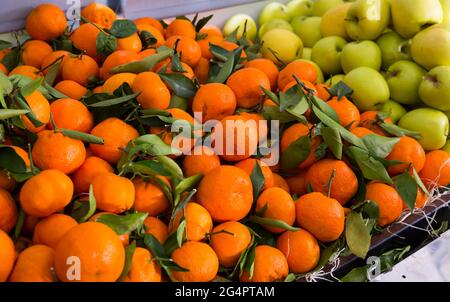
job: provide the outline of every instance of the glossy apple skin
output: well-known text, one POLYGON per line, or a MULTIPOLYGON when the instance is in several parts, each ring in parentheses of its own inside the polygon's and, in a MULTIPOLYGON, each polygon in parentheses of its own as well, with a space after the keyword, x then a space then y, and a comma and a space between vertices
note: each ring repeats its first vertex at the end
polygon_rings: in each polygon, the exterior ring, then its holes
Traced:
POLYGON ((331 36, 339 36, 347 40, 350 39, 346 31, 345 26, 345 20, 349 9, 352 3, 343 3, 327 11, 322 17, 320 28, 322 36, 326 37, 331 36))
POLYGON ((443 21, 443 14, 442 7, 439 0, 391 0, 391 11, 394 30, 403 37, 407 39, 411 38, 420 31, 422 30, 424 25, 439 24, 443 21))
POLYGON ((310 48, 305 47, 304 49, 303 47, 303 53, 302 51, 301 59, 310 60, 311 60, 311 55, 312 49, 310 48))
POLYGON ((315 16, 322 16, 329 10, 345 2, 342 0, 316 0, 314 3, 312 13, 315 16))
POLYGON ((345 23, 346 32, 352 40, 358 41, 363 40, 375 40, 382 34, 389 24, 390 20, 390 6, 387 0, 355 0, 350 7, 348 11, 345 23))
POLYGON ((292 0, 286 4, 287 10, 287 12, 290 18, 293 18, 299 16, 310 16, 312 15, 313 7, 313 1, 309 0, 292 0))
POLYGON ((352 42, 345 45, 342 51, 340 59, 341 63, 344 73, 348 73, 352 70, 356 68, 365 66, 377 70, 379 70, 381 66, 381 52, 378 46, 375 42, 366 40, 359 42, 352 42))
POLYGON ((273 19, 283 19, 287 21, 289 21, 291 18, 288 13, 287 7, 284 4, 276 2, 271 2, 262 9, 259 15, 259 24, 260 26, 265 23, 273 19))
POLYGON ((402 104, 413 105, 420 102, 419 91, 419 87, 427 71, 416 63, 409 61, 398 61, 389 67, 386 73, 385 77, 389 86, 391 97, 391 99, 402 104))
POLYGON ((401 127, 410 130, 420 132, 422 136, 418 141, 426 151, 430 151, 440 149, 446 144, 449 127, 449 121, 447 117, 443 112, 430 108, 420 108, 411 111, 404 115, 400 120, 398 124, 401 127))
POLYGON ((291 24, 287 21, 283 19, 273 19, 269 21, 260 26, 258 33, 258 34, 261 39, 264 35, 266 33, 273 29, 285 29, 293 32, 294 30, 291 24))
POLYGON ((390 96, 388 85, 382 75, 377 71, 368 67, 360 67, 353 70, 345 76, 344 81, 347 85, 353 89, 352 97, 356 105, 360 110, 365 111, 374 109, 379 104, 387 102, 390 96))
POLYGON ((427 105, 433 108, 443 111, 450 111, 450 66, 439 66, 429 71, 427 75, 423 77, 419 87, 419 91, 420 99, 427 105))
POLYGON ((407 113, 406 109, 400 104, 397 102, 390 100, 385 103, 376 106, 376 109, 382 112, 387 113, 388 113, 390 117, 394 123, 397 123, 400 118, 407 113))
POLYGON ((428 70, 441 65, 450 66, 450 30, 440 25, 435 25, 420 32, 412 39, 411 46, 411 55, 415 62, 416 62, 428 70))
POLYGON ((282 29, 273 29, 265 34, 262 39, 263 46, 261 50, 263 57, 267 58, 271 60, 276 63, 278 63, 278 61, 271 51, 271 50, 275 52, 280 60, 281 60, 285 63, 289 63, 301 56, 303 48, 303 44, 300 38, 294 33, 288 30, 282 29))
POLYGON ((316 43, 318 41, 323 37, 320 31, 321 17, 296 17, 290 22, 293 28, 295 33, 301 38, 304 45, 306 47, 312 48, 316 43))
POLYGON ((376 41, 381 51, 382 57, 382 68, 387 69, 394 63, 401 60, 412 60, 410 53, 410 44, 408 40, 403 38, 395 32, 390 32, 382 34, 376 41))
POLYGON ((227 20, 223 28, 223 32, 224 36, 229 36, 236 28, 240 28, 237 32, 237 38, 241 37, 245 28, 246 32, 246 37, 250 40, 254 40, 256 36, 257 32, 257 26, 255 22, 249 15, 243 14, 239 14, 231 17, 227 20), (245 26, 246 21, 247 25, 245 26))
POLYGON ((328 75, 332 75, 341 73, 342 69, 340 59, 341 54, 342 50, 347 43, 347 41, 340 37, 335 36, 327 37, 320 40, 316 43, 312 49, 311 59, 320 67, 324 74, 328 75))

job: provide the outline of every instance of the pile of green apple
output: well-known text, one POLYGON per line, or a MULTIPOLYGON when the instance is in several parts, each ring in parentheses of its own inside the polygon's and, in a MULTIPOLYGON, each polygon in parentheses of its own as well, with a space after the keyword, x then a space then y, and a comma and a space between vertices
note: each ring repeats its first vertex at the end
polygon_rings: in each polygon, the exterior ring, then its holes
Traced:
POLYGON ((298 59, 313 61, 330 86, 342 81, 353 89, 352 99, 361 111, 376 110, 390 113, 392 118, 400 127, 422 133, 420 142, 426 150, 446 149, 450 153, 450 144, 447 140, 450 112, 450 0, 293 0, 285 4, 274 1, 263 8, 259 15, 258 26, 250 16, 242 14, 231 17, 226 23, 223 30, 225 35, 229 34, 239 27, 238 35, 243 33, 245 24, 247 38, 262 42, 261 54, 277 63, 288 63, 298 59))

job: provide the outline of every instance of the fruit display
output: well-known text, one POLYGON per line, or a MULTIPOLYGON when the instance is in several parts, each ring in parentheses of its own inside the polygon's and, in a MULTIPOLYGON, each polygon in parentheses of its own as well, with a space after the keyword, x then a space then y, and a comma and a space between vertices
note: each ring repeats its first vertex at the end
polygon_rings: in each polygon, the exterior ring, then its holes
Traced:
MULTIPOLYGON (((228 281, 259 282, 312 280, 344 254, 365 260, 370 254, 372 237, 388 232, 414 213, 425 213, 423 208, 442 200, 450 182, 450 145, 448 141, 450 107, 450 4, 444 0, 293 0, 286 3, 271 2, 261 10, 257 19, 243 13, 232 16, 223 24, 215 24, 213 15, 158 20, 149 16, 132 20, 123 18, 107 6, 94 2, 82 8, 80 24, 74 25, 59 6, 47 3, 39 4, 27 14, 24 36, 14 42, 0 40, 0 282, 159 282, 168 281, 191 282, 228 281)), ((407 248, 383 251, 382 273, 388 270, 406 254, 407 248)), ((367 267, 357 267, 340 279, 344 281, 367 281, 367 267)), ((445 230, 445 222, 432 231, 437 235, 445 230)))

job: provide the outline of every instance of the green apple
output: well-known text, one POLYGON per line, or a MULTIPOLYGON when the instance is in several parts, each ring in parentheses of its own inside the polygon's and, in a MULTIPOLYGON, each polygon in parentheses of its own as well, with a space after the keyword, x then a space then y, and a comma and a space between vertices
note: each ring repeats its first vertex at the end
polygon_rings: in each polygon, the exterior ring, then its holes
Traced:
POLYGON ((322 16, 329 10, 344 2, 343 0, 316 0, 314 3, 313 7, 313 11, 312 11, 314 16, 322 16))
POLYGON ((360 67, 351 71, 345 76, 344 81, 353 91, 352 97, 357 107, 362 111, 371 110, 378 104, 387 102, 390 96, 389 87, 382 75, 377 71, 368 67, 360 67))
POLYGON ((237 34, 237 38, 240 38, 246 29, 246 37, 250 40, 254 40, 256 36, 257 32, 257 26, 254 20, 249 15, 243 14, 238 14, 229 18, 225 23, 223 28, 223 32, 224 36, 227 36, 237 29, 238 29, 237 34))
POLYGON ((444 146, 447 140, 449 125, 449 121, 447 117, 443 112, 430 108, 420 108, 411 111, 404 115, 400 120, 398 124, 401 127, 405 129, 421 133, 421 138, 418 140, 424 149, 428 151, 440 149, 444 146))
POLYGON ((332 36, 330 37, 326 37, 320 40, 316 43, 312 49, 311 58, 320 67, 324 74, 329 75, 337 74, 342 72, 342 66, 341 68, 340 58, 342 50, 347 43, 343 38, 336 36, 332 36))
POLYGON ((450 66, 438 66, 429 71, 427 75, 423 77, 418 90, 421 100, 427 105, 433 108, 443 111, 450 111, 450 66))
POLYGON ((259 17, 259 25, 261 25, 273 19, 283 19, 287 21, 289 21, 291 18, 288 13, 287 8, 284 4, 276 2, 272 2, 268 4, 261 10, 259 17))
POLYGON ((312 49, 310 48, 305 48, 307 47, 303 48, 303 53, 302 51, 301 59, 311 60, 311 55, 312 49))
POLYGON ((343 3, 329 10, 323 15, 320 27, 321 33, 324 37, 333 36, 339 36, 349 41, 349 37, 347 34, 345 27, 345 20, 349 9, 352 3, 343 3))
POLYGON ((419 86, 426 72, 422 67, 415 63, 410 61, 398 61, 390 66, 386 73, 385 77, 389 86, 391 97, 393 100, 403 104, 410 105, 416 104, 420 102, 419 91, 419 86))
POLYGON ((346 74, 352 70, 356 68, 366 66, 374 69, 379 70, 381 66, 382 57, 381 52, 377 44, 372 41, 366 40, 359 42, 352 42, 345 45, 342 51, 340 59, 343 70, 346 74))
POLYGON ((340 82, 344 80, 345 76, 345 74, 338 74, 336 75, 335 75, 329 78, 326 82, 326 84, 330 85, 331 87, 340 82))
POLYGON ((442 6, 443 14, 443 19, 442 24, 449 24, 450 22, 450 0, 440 0, 441 6, 442 6))
POLYGON ((296 17, 290 22, 293 28, 295 33, 301 38, 304 45, 306 47, 312 48, 322 37, 320 30, 321 17, 296 17))
POLYGON ((400 118, 407 113, 406 109, 400 104, 397 102, 390 100, 385 103, 381 104, 377 106, 376 107, 377 110, 382 112, 387 113, 394 123, 397 123, 400 118))
POLYGON ((392 0, 391 2, 392 20, 395 31, 405 38, 411 38, 425 27, 434 24, 440 24, 443 19, 443 11, 439 0, 392 0))
POLYGON ((302 52, 303 48, 303 44, 300 38, 294 33, 288 30, 284 29, 273 29, 265 34, 261 40, 262 44, 261 50, 263 57, 267 58, 271 60, 276 63, 279 63, 278 59, 285 63, 289 63, 300 56, 302 52))
POLYGON ((444 146, 441 150, 442 150, 450 154, 450 140, 447 140, 446 144, 444 146))
POLYGON ((285 29, 294 32, 293 28, 289 22, 283 19, 274 19, 267 22, 262 25, 261 26, 258 32, 259 37, 261 38, 265 35, 264 34, 273 29, 277 29, 277 28, 281 29, 285 29))
POLYGON ((440 65, 450 66, 450 31, 444 27, 439 25, 435 25, 420 32, 412 39, 411 46, 411 54, 414 61, 426 68, 428 70, 440 65))
POLYGON ((403 38, 395 32, 390 31, 383 34, 376 41, 381 51, 382 57, 382 68, 386 69, 394 63, 401 60, 411 60, 410 51, 410 44, 408 40, 403 38))
POLYGON ((320 67, 314 62, 308 59, 298 59, 295 61, 300 61, 307 62, 313 65, 315 68, 317 72, 317 81, 316 79, 317 84, 325 83, 324 82, 324 76, 322 71, 320 67))
POLYGON ((382 34, 387 27, 390 21, 390 7, 387 0, 357 0, 350 6, 345 23, 346 32, 352 40, 374 40, 382 34))
POLYGON ((312 15, 313 7, 313 2, 310 0, 292 0, 286 4, 287 10, 287 12, 290 18, 293 18, 299 16, 310 16, 312 15))

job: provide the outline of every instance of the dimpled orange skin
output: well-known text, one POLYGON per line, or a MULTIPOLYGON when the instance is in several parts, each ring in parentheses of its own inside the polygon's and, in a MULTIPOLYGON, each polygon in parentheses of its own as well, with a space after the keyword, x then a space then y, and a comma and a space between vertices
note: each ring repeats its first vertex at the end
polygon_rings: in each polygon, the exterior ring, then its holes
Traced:
POLYGON ((250 210, 253 202, 252 184, 250 178, 245 172, 238 168, 233 166, 221 166, 212 170, 204 176, 200 183, 198 188, 197 201, 207 209, 214 221, 219 222, 233 220, 239 220, 245 217, 250 210))
POLYGON ((88 83, 91 78, 96 78, 99 74, 99 68, 97 62, 89 56, 85 55, 82 55, 74 58, 72 57, 67 58, 64 62, 62 66, 62 76, 64 80, 73 80, 79 84, 84 86, 88 83))
POLYGON ((20 116, 27 130, 31 132, 36 133, 40 131, 45 128, 46 124, 50 121, 50 105, 47 99, 38 91, 34 91, 33 93, 25 97, 25 99, 31 110, 35 115, 38 120, 44 124, 37 127, 33 125, 33 123, 24 115, 20 116))
POLYGON ((388 160, 397 160, 403 162, 403 164, 399 164, 388 167, 388 171, 390 175, 395 175, 400 174, 404 172, 408 169, 411 164, 418 173, 422 170, 425 165, 426 157, 425 152, 422 146, 413 138, 407 136, 403 136, 394 147, 391 152, 386 158, 388 160))
POLYGON ((132 181, 127 178, 116 175, 112 173, 103 173, 98 175, 93 179, 92 183, 94 194, 97 204, 98 209, 118 214, 130 209, 133 205, 135 197, 134 185, 133 185, 132 181))
POLYGON ((4 189, 0 187, 0 229, 7 233, 8 233, 13 229, 16 224, 18 214, 17 213, 17 208, 14 200, 10 193, 4 189))
POLYGON ((240 281, 247 282, 272 282, 282 280, 287 276, 289 272, 288 265, 286 258, 283 253, 279 250, 273 247, 266 245, 260 245, 255 248, 255 252, 254 269, 252 278, 251 279, 248 271, 244 271, 240 277, 240 281))
POLYGON ((34 80, 35 79, 42 77, 43 77, 43 75, 39 70, 38 68, 32 66, 24 65, 19 65, 10 71, 8 75, 10 76, 15 74, 22 75, 26 76, 34 80))
POLYGON ((261 86, 270 91, 270 83, 269 79, 265 73, 258 69, 250 67, 246 67, 235 72, 229 77, 226 83, 232 89, 236 96, 237 104, 240 107, 246 108, 250 108, 262 102, 262 97, 264 93, 261 86))
POLYGON ((102 159, 98 157, 94 156, 89 156, 83 163, 71 176, 71 178, 74 184, 74 190, 76 194, 84 193, 88 193, 90 185, 96 176, 102 173, 111 173, 114 171, 112 167, 109 163, 102 159))
POLYGON ((155 47, 156 48, 160 46, 164 45, 165 41, 164 35, 156 28, 154 26, 147 24, 138 24, 137 27, 138 30, 141 34, 144 30, 145 31, 151 34, 156 41, 156 43, 152 44, 151 43, 151 47, 155 47))
POLYGON ((190 270, 186 272, 174 271, 173 270, 172 275, 175 280, 182 282, 208 282, 214 279, 218 273, 219 264, 217 256, 212 248, 208 245, 204 243, 192 241, 188 241, 178 248, 172 253, 171 257, 175 263, 184 268, 190 270))
POLYGON ((14 244, 10 237, 0 228, 0 246, 2 247, 0 250, 0 282, 5 282, 8 278, 9 275, 13 268, 15 259, 15 249, 14 244))
MULTIPOLYGON (((386 136, 386 132, 378 125, 378 120, 377 116, 379 112, 377 111, 366 111, 366 112, 360 114, 360 122, 359 126, 362 127, 366 128, 372 131, 376 134, 383 136, 386 136)), ((392 119, 389 117, 385 119, 384 120, 385 123, 392 123, 392 119)))
POLYGON ((288 193, 290 193, 290 189, 288 184, 286 180, 283 177, 276 173, 273 173, 274 183, 273 187, 278 187, 284 190, 288 193))
POLYGON ((339 118, 340 124, 344 127, 350 126, 349 130, 351 130, 359 125, 360 119, 360 114, 358 108, 344 96, 340 100, 336 97, 334 97, 326 103, 334 109, 337 114, 339 118))
MULTIPOLYGON (((211 216, 205 208, 197 203, 193 202, 186 203, 184 210, 184 217, 186 221, 186 233, 187 240, 192 241, 201 241, 205 238, 207 234, 211 232, 213 225, 212 221, 211 216)), ((183 214, 180 210, 175 219, 169 224, 170 232, 175 232, 178 227, 183 214)))
POLYGON ((116 50, 125 50, 132 51, 136 53, 139 53, 142 49, 142 43, 139 37, 138 33, 133 33, 133 34, 127 37, 117 39, 117 45, 116 50))
POLYGON ((284 90, 286 86, 294 80, 295 80, 294 75, 301 80, 307 81, 313 83, 317 82, 317 71, 313 65, 307 62, 301 61, 293 61, 287 65, 279 72, 278 81, 278 87, 280 90, 284 90))
POLYGON ((58 80, 60 79, 61 75, 62 65, 66 58, 71 54, 67 51, 63 50, 55 50, 57 51, 53 51, 43 59, 41 64, 40 66, 41 70, 44 69, 42 72, 45 76, 51 69, 49 66, 53 64, 57 61, 59 62, 58 74, 56 78, 58 80))
POLYGON ((55 213, 39 221, 36 225, 34 229, 33 238, 33 244, 42 244, 55 249, 58 243, 63 236, 72 228, 78 224, 76 220, 70 216, 62 214, 55 213))
POLYGON ((104 141, 104 145, 94 144, 90 144, 90 149, 93 154, 113 164, 117 163, 123 153, 123 150, 130 141, 140 136, 136 129, 117 118, 109 118, 104 120, 98 124, 92 129, 91 134, 102 138, 104 141))
POLYGON ((69 177, 60 171, 58 170, 50 169, 40 172, 39 174, 28 179, 22 187, 20 191, 20 203, 24 211, 29 215, 39 217, 45 217, 63 209, 71 201, 73 194, 73 184, 69 177))
POLYGON ((156 109, 167 109, 170 103, 170 92, 164 83, 159 76, 159 75, 153 72, 143 72, 138 74, 133 83, 132 87, 133 93, 140 93, 137 99, 142 108, 147 109, 153 108, 156 109))
MULTIPOLYGON (((269 218, 273 219, 280 220, 291 226, 294 224, 295 220, 296 211, 294 202, 292 198, 289 193, 280 188, 274 187, 264 190, 257 199, 255 212, 261 211, 265 207, 267 208, 261 216, 265 218, 269 218)), ((277 228, 273 227, 263 226, 264 228, 273 233, 282 233, 285 229, 277 228)))
POLYGON ((53 249, 44 245, 34 245, 27 248, 20 253, 17 259, 16 263, 9 279, 10 282, 55 282, 52 271, 54 264, 55 253, 53 249))
POLYGON ((425 164, 419 175, 424 183, 428 188, 432 189, 436 186, 445 186, 450 183, 450 156, 447 152, 440 150, 436 150, 427 153, 426 155, 425 164))
POLYGON ((356 127, 351 130, 351 133, 360 138, 361 138, 367 135, 371 134, 375 134, 374 132, 366 128, 362 127, 356 127))
POLYGON ((23 46, 22 55, 22 61, 24 65, 35 66, 33 67, 40 68, 42 63, 46 57, 52 53, 53 51, 49 44, 43 41, 37 40, 30 40, 25 42, 23 46))
POLYGON ((61 133, 50 130, 45 130, 38 133, 38 138, 32 149, 32 155, 35 165, 44 170, 47 169, 56 169, 66 174, 70 174, 79 168, 85 160, 86 156, 86 150, 82 141, 70 138, 61 133))
POLYGON ((116 15, 113 10, 109 7, 103 4, 94 2, 84 7, 81 11, 81 16, 85 18, 91 22, 96 24, 100 27, 109 29, 113 23, 116 19, 116 15))
POLYGON ((181 54, 180 60, 185 63, 194 68, 200 60, 202 56, 201 49, 197 42, 193 39, 189 37, 183 36, 171 36, 166 40, 165 45, 170 48, 174 48, 177 44, 176 50, 181 54), (175 43, 177 43, 178 40, 178 44, 175 43))
POLYGON ((173 36, 184 36, 193 39, 197 38, 196 37, 196 33, 195 28, 191 22, 189 20, 175 19, 168 26, 165 31, 165 35, 167 39, 173 36))
POLYGON ((303 169, 298 171, 297 170, 297 174, 285 178, 286 181, 289 187, 291 195, 292 194, 296 194, 297 196, 301 196, 307 193, 306 178, 306 174, 307 170, 303 169))
POLYGON ((254 169, 256 162, 257 162, 260 167, 261 170, 264 178, 264 185, 263 189, 271 188, 274 184, 274 179, 273 174, 270 168, 260 161, 253 158, 249 158, 235 164, 235 166, 241 169, 246 172, 250 177, 254 169))
POLYGON ((96 42, 97 37, 100 31, 96 26, 90 23, 81 24, 81 25, 71 33, 70 38, 76 48, 82 51, 87 55, 91 57, 95 57, 97 55, 96 42))
POLYGON ((383 227, 390 224, 396 220, 401 215, 403 208, 403 201, 397 191, 392 187, 386 184, 375 182, 369 183, 366 187, 366 192, 365 199, 373 201, 378 205, 380 213, 378 218, 377 223, 380 227, 383 227))
POLYGON ((110 72, 112 68, 121 65, 129 63, 134 61, 138 61, 142 59, 136 52, 125 50, 116 50, 107 57, 103 63, 103 64, 99 71, 100 77, 104 80, 106 80, 113 75, 110 72))
POLYGON ((167 239, 169 235, 169 232, 168 227, 166 224, 156 217, 148 216, 144 221, 144 225, 146 228, 146 233, 151 234, 162 244, 164 244, 167 239))
POLYGON ((131 266, 129 271, 127 275, 124 279, 125 282, 161 282, 161 269, 156 260, 153 256, 149 250, 140 247, 136 247, 132 257, 131 266))
POLYGON ((154 18, 148 17, 142 17, 134 20, 134 24, 135 22, 136 26, 145 25, 152 26, 156 28, 162 34, 164 34, 164 28, 160 21, 154 18))
POLYGON ((207 82, 209 74, 209 60, 206 59, 202 57, 197 65, 194 70, 194 73, 200 83, 200 84, 204 84, 207 82))
POLYGON ((219 157, 215 154, 213 150, 205 146, 197 146, 192 150, 191 154, 185 156, 183 160, 183 171, 185 176, 188 177, 193 176, 197 174, 201 174, 205 175, 211 170, 220 166, 220 161, 219 157))
POLYGON ((339 238, 344 229, 345 216, 344 209, 337 200, 327 197, 321 193, 317 192, 312 192, 302 196, 295 202, 296 210, 296 218, 297 224, 311 233, 319 240, 323 242, 330 242, 339 238))
POLYGON ((25 27, 29 35, 34 39, 48 41, 56 38, 62 35, 66 29, 67 25, 66 17, 64 13, 59 7, 54 4, 46 3, 48 4, 41 4, 34 8, 29 14, 26 19, 25 23, 25 27))
POLYGON ((249 245, 251 241, 251 233, 247 227, 239 222, 235 221, 229 221, 216 226, 212 231, 211 236, 211 246, 217 255, 221 266, 226 267, 234 267, 238 261, 241 254, 249 245))
POLYGON ((86 94, 88 90, 83 86, 74 81, 70 80, 65 80, 57 83, 54 88, 68 97, 77 100, 81 99, 86 94))
POLYGON ((321 99, 325 101, 328 101, 331 97, 331 96, 327 89, 328 89, 332 88, 327 84, 317 84, 315 87, 317 92, 317 96, 321 99))
POLYGON ((113 75, 106 80, 103 85, 102 92, 112 94, 114 94, 114 91, 124 84, 125 83, 126 83, 131 87, 133 84, 136 77, 136 74, 130 73, 119 73, 113 75))
POLYGON ((216 45, 223 41, 223 37, 215 36, 208 36, 205 38, 197 41, 197 42, 201 49, 201 53, 203 58, 209 61, 213 56, 210 50, 210 44, 212 44, 216 45))
POLYGON ((249 61, 245 64, 245 67, 252 67, 258 69, 266 74, 270 82, 270 84, 272 91, 275 91, 277 87, 277 83, 279 72, 278 68, 271 60, 263 58, 258 58, 253 60, 249 61))
POLYGON ((119 277, 123 269, 125 261, 125 251, 122 243, 115 232, 107 226, 101 223, 95 222, 85 222, 71 229, 60 241, 55 251, 55 267, 58 278, 62 281, 103 282, 115 282, 119 277), (75 256, 80 259, 81 273, 80 280, 68 280, 67 275, 67 271, 71 266, 66 262, 70 256, 75 256))
POLYGON ((343 205, 347 203, 356 193, 358 189, 358 180, 355 174, 347 164, 343 160, 327 159, 323 159, 311 165, 306 174, 306 183, 309 183, 314 191, 322 193, 327 196, 328 192, 328 186, 334 170, 334 176, 332 180, 330 192, 330 197, 339 201, 343 205))
MULTIPOLYGON (((150 216, 156 216, 165 213, 171 206, 170 202, 167 198, 160 186, 153 182, 149 181, 144 181, 141 177, 137 177, 133 179, 135 191, 135 199, 133 207, 139 212, 144 212, 149 213, 150 216)), ((166 178, 161 177, 161 178, 170 188, 170 184, 166 178)))
MULTIPOLYGON (((62 128, 86 133, 90 132, 94 124, 93 115, 83 103, 77 100, 68 98, 62 98, 64 99, 59 99, 51 103, 50 108, 53 118, 55 124, 57 128, 62 128)), ((53 129, 53 127, 50 123, 50 129, 53 129)))
POLYGON ((289 267, 289 271, 292 273, 300 274, 309 272, 317 266, 320 258, 320 248, 318 243, 314 236, 305 230, 302 229, 297 231, 287 231, 280 235, 277 240, 277 248, 286 256, 289 267))
POLYGON ((203 122, 213 119, 220 120, 224 118, 233 114, 236 108, 236 98, 234 92, 226 85, 219 83, 209 83, 200 87, 193 99, 192 108, 193 112, 199 112, 202 114, 203 122))

